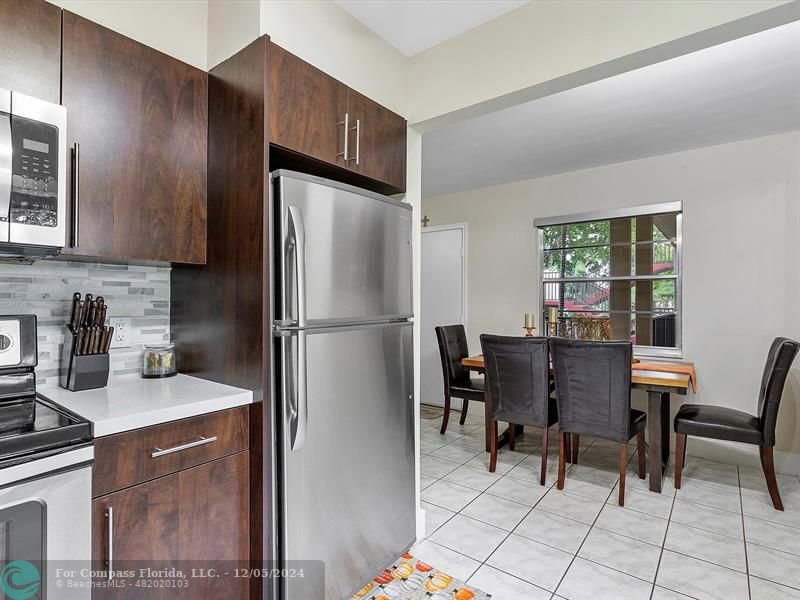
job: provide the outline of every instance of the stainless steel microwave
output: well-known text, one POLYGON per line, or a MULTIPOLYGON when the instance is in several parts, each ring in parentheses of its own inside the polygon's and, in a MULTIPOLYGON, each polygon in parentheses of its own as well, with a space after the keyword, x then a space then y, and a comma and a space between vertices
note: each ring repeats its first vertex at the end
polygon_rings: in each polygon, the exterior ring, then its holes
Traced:
POLYGON ((67 160, 66 135, 66 111, 65 107, 0 88, 0 258, 15 257, 29 258, 57 254, 66 243, 66 182, 67 160))

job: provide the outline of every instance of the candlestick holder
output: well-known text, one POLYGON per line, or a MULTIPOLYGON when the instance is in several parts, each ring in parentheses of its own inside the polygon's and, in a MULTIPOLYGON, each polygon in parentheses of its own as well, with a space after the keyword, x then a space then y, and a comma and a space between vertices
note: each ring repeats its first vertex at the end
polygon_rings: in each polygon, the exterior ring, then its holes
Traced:
POLYGON ((548 322, 548 325, 549 337, 556 337, 557 335, 558 322, 548 322))
POLYGON ((525 330, 526 330, 526 337, 531 337, 533 336, 533 332, 535 329, 535 327, 528 327, 526 326, 522 328, 525 330))

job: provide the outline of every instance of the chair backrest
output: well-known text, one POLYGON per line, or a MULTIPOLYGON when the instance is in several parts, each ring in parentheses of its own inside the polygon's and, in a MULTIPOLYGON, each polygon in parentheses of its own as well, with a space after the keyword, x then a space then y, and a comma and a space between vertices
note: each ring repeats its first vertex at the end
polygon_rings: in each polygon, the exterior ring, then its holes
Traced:
POLYGON ((585 434, 621 442, 629 440, 632 345, 630 341, 593 341, 550 338, 549 343, 555 375, 560 430, 573 433, 585 434))
POLYGON ((510 337, 482 334, 480 338, 485 368, 485 387, 490 403, 492 419, 523 425, 547 426, 549 405, 549 362, 547 338, 539 337, 510 337))
POLYGON ((771 344, 761 381, 758 404, 758 414, 765 446, 769 447, 774 446, 777 417, 785 383, 789 370, 800 348, 799 342, 783 337, 777 337, 771 344))
POLYGON ((451 385, 458 385, 470 381, 469 373, 461 363, 462 359, 469 356, 465 330, 462 324, 457 325, 437 326, 435 329, 438 342, 442 366, 445 392, 447 394, 451 385))

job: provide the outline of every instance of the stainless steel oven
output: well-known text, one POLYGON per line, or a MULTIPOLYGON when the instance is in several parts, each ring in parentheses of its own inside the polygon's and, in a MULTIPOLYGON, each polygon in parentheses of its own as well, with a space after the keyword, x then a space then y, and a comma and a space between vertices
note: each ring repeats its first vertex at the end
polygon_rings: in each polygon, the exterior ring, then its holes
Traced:
POLYGON ((37 395, 35 383, 35 368, 37 364, 37 328, 35 315, 0 315, 0 598, 18 599, 31 598, 53 600, 90 598, 90 575, 83 576, 81 571, 91 569, 91 480, 93 456, 91 425, 87 420, 37 395))
POLYGON ((0 582, 7 586, 16 585, 21 597, 30 597, 51 600, 88 600, 91 596, 90 582, 91 554, 91 463, 93 459, 93 448, 92 444, 28 461, 0 470, 0 567, 9 578, 7 571, 15 568, 24 570, 15 580, 0 582), (23 586, 36 586, 36 594, 29 596, 22 594, 23 586))
POLYGON ((0 256, 43 256, 58 253, 66 243, 66 186, 67 164, 66 131, 66 111, 65 107, 0 88, 0 256))

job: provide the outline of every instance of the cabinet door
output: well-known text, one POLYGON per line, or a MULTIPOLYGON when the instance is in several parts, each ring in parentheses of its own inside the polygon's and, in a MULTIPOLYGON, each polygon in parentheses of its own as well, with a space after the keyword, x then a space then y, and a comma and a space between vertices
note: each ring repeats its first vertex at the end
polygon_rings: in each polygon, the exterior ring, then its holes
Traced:
POLYGON ((73 200, 79 208, 78 238, 64 253, 112 259, 204 263, 206 252, 207 78, 206 73, 72 13, 63 11, 63 67, 62 102, 68 109, 68 142, 80 144, 79 193, 73 200))
POLYGON ((8 89, 54 103, 60 103, 61 12, 60 8, 43 0, 1 0, 0 5, 0 88, 8 89))
POLYGON ((113 572, 136 570, 145 568, 166 569, 173 567, 187 574, 193 569, 216 569, 218 573, 229 572, 226 576, 189 579, 188 587, 137 587, 134 579, 117 578, 119 584, 125 581, 125 586, 95 588, 93 599, 185 600, 203 598, 246 599, 249 592, 248 579, 232 577, 235 568, 248 568, 249 544, 248 453, 242 452, 95 499, 92 512, 92 554, 94 571, 107 571, 109 555, 113 572))
POLYGON ((406 189, 406 123, 405 119, 354 90, 350 90, 348 103, 351 125, 358 130, 351 129, 351 146, 355 160, 349 162, 350 168, 365 176, 388 185, 400 192, 406 189))
POLYGON ((343 158, 344 146, 344 121, 347 99, 347 88, 335 79, 276 45, 270 44, 269 142, 287 149, 331 164, 346 165, 343 158))

